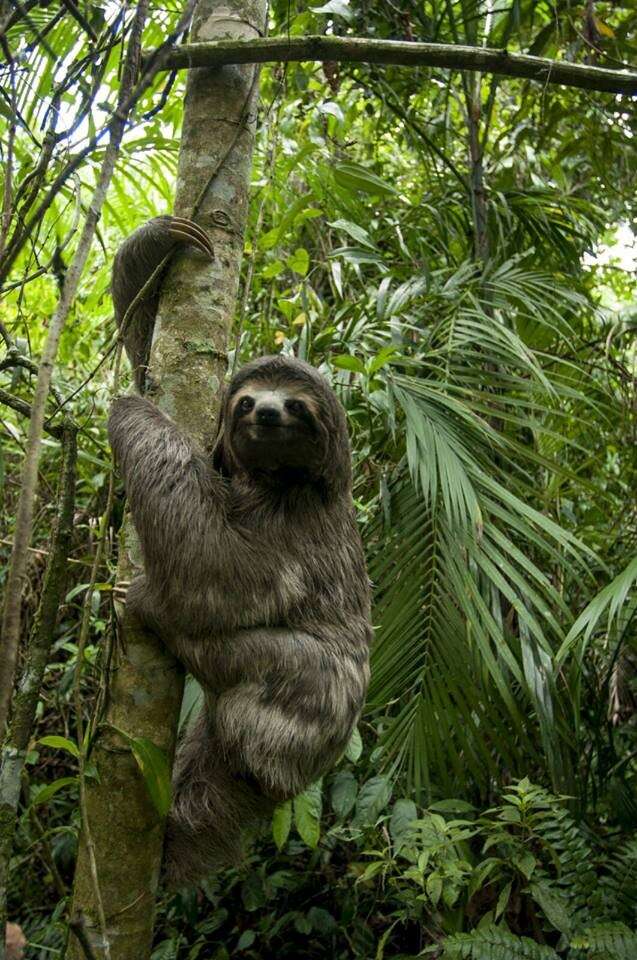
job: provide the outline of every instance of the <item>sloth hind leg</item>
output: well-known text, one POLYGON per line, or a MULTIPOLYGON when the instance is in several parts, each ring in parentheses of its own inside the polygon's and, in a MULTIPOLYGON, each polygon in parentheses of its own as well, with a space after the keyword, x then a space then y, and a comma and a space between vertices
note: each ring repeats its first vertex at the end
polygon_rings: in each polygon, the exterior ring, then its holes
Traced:
POLYGON ((216 706, 216 731, 225 753, 237 770, 254 778, 265 795, 273 800, 280 801, 294 797, 320 776, 341 751, 340 743, 335 747, 334 738, 326 735, 326 730, 319 714, 307 711, 302 714, 264 697, 264 688, 256 682, 241 684, 222 694, 216 706))
POLYGON ((178 751, 173 780, 174 799, 167 826, 164 859, 165 879, 170 887, 197 881, 215 869, 237 863, 242 856, 241 835, 243 829, 268 813, 267 804, 250 783, 235 774, 225 760, 222 748, 213 729, 206 706, 191 725, 178 751))

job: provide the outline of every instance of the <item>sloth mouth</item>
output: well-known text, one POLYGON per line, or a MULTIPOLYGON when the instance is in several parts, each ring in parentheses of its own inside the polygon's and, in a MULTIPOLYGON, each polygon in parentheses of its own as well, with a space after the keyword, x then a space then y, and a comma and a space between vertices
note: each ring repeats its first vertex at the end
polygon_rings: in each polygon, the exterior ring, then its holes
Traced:
POLYGON ((277 423, 254 423, 246 425, 249 434, 254 434, 267 433, 278 430, 285 430, 290 429, 290 425, 277 423))

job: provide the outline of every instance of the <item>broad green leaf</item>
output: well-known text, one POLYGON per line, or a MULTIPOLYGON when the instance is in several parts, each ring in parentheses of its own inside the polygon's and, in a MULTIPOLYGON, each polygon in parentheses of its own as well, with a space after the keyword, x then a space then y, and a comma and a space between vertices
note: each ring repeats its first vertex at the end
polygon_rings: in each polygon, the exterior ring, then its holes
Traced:
POLYGON ((548 921, 558 930, 566 936, 570 936, 572 927, 567 907, 567 900, 553 889, 547 883, 539 882, 530 885, 529 889, 533 898, 543 911, 548 921))
POLYGON ((304 277, 309 268, 310 260, 309 255, 307 250, 303 248, 297 248, 293 254, 286 261, 288 266, 296 273, 304 277))
POLYGON ((338 219, 327 224, 337 230, 344 231, 358 243, 374 251, 375 247, 371 240, 367 231, 359 225, 350 221, 343 219, 338 219))
POLYGON ((342 354, 330 357, 332 365, 340 369, 344 369, 360 373, 365 373, 365 367, 363 361, 354 356, 342 354))
POLYGON ((79 757, 79 749, 76 743, 64 737, 56 735, 49 735, 39 739, 38 743, 42 744, 42 745, 64 750, 76 758, 79 757))
POLYGON ((274 812, 272 822, 272 831, 274 840, 278 850, 282 850, 286 843, 290 832, 292 821, 292 802, 288 800, 277 805, 274 812))
POLYGON ((389 831, 397 853, 405 844, 412 833, 412 826, 418 815, 417 809, 415 803, 409 799, 402 798, 395 801, 389 823, 389 831))
POLYGON ((357 726, 353 730, 345 752, 345 757, 353 763, 356 763, 361 756, 363 747, 361 736, 357 726))
POLYGON ((358 791, 358 784, 353 774, 349 771, 340 771, 336 775, 332 784, 330 795, 330 799, 332 808, 338 817, 342 819, 346 817, 354 807, 358 791))
POLYGON ((170 808, 172 797, 172 792, 170 770, 165 753, 150 740, 142 737, 132 737, 120 728, 113 725, 111 726, 124 738, 130 747, 141 772, 154 805, 161 817, 166 816, 170 808))
POLYGON ((359 791, 356 803, 356 810, 353 822, 356 826, 375 823, 379 815, 385 810, 391 795, 392 786, 389 780, 383 776, 375 776, 364 783, 359 791))
POLYGON ((353 13, 349 5, 349 0, 329 0, 321 6, 311 8, 313 13, 322 14, 333 16, 337 16, 342 18, 349 22, 353 21, 353 13))
POLYGON ((68 786, 74 786, 78 784, 78 777, 64 777, 56 780, 45 786, 39 787, 32 797, 31 806, 37 806, 47 802, 58 792, 68 786))
POLYGON ((396 193, 396 189, 376 175, 359 164, 351 163, 335 164, 334 171, 334 177, 337 184, 345 189, 379 195, 391 195, 396 193))
POLYGON ((494 915, 496 920, 500 918, 506 911, 510 898, 512 886, 512 880, 502 889, 498 897, 494 915))
POLYGON ((303 840, 310 848, 315 848, 318 844, 320 837, 320 823, 322 808, 322 799, 321 782, 310 785, 301 795, 295 797, 293 802, 295 827, 303 840))

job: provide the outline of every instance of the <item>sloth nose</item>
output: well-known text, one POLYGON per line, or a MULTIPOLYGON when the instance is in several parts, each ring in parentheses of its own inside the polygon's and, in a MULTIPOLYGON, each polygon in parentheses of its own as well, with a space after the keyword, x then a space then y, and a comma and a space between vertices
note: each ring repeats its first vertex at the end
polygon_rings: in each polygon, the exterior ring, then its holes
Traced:
POLYGON ((275 425, 280 423, 281 417, 279 409, 273 406, 259 406, 256 411, 256 420, 258 424, 271 425, 275 425))

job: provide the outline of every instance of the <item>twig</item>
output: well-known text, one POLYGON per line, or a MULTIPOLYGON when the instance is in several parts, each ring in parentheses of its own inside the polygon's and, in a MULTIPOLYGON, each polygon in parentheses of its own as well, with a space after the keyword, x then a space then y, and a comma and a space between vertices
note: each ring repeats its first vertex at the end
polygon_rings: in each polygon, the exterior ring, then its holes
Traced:
MULTIPOLYGON (((0 387, 0 403, 10 407, 25 417, 32 418, 33 414, 33 409, 27 402, 15 397, 7 391, 0 387)), ((60 440, 63 433, 63 427, 51 424, 44 424, 43 429, 52 436, 60 440)))
POLYGON ((96 956, 94 952, 87 933, 85 921, 83 915, 78 912, 69 923, 69 927, 77 939, 84 953, 86 960, 97 960, 96 956))
MULTIPOLYGON (((30 547, 29 552, 35 555, 43 557, 47 557, 51 555, 51 551, 39 548, 30 547)), ((92 566, 92 560, 82 560, 71 557, 67 557, 65 562, 69 563, 78 564, 84 566, 92 566)), ((7 538, 0 538, 0 544, 11 545, 12 541, 7 538)))
POLYGON ((86 19, 83 13, 79 9, 73 0, 62 0, 63 4, 67 9, 71 15, 88 35, 93 42, 97 42, 97 37, 90 24, 86 19))
POLYGON ((68 895, 69 891, 59 871, 45 830, 34 806, 31 806, 29 810, 29 817, 35 830, 39 837, 42 850, 40 855, 43 862, 50 872, 59 897, 64 900, 68 895))
POLYGON ((13 204, 13 168, 17 102, 15 76, 15 62, 13 58, 9 63, 11 99, 11 109, 7 141, 7 148, 4 166, 5 170, 1 220, 0 225, 0 258, 4 250, 10 226, 13 204))

